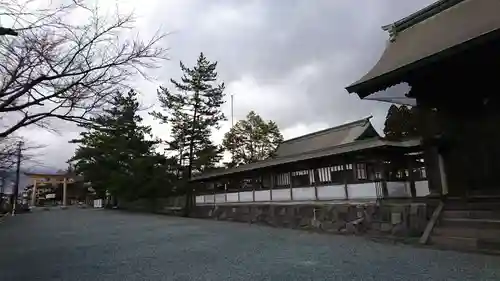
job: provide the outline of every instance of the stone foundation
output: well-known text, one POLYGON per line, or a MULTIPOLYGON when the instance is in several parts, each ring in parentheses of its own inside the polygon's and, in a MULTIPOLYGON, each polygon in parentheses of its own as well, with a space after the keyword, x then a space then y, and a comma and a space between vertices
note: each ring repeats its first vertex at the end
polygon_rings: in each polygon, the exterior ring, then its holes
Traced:
POLYGON ((299 205, 258 204, 238 205, 212 205, 196 206, 192 213, 193 217, 250 223, 297 229, 319 230, 330 233, 363 235, 367 233, 400 236, 421 236, 432 213, 432 208, 423 203, 409 203, 379 204, 371 203, 369 204, 327 204, 321 205, 317 204, 299 205))

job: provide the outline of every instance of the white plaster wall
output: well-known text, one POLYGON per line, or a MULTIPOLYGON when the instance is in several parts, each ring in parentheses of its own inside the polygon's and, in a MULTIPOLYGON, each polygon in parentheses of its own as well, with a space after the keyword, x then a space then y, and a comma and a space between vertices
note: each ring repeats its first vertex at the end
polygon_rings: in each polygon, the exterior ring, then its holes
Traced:
POLYGON ((275 190, 272 190, 272 201, 284 201, 291 200, 290 195, 290 190, 288 189, 279 189, 275 190))
POLYGON ((227 202, 238 202, 238 193, 227 193, 227 202))
POLYGON ((203 200, 205 200, 205 196, 201 195, 203 196, 196 196, 196 203, 198 204, 202 204, 206 201, 203 200))
POLYGON ((103 200, 101 199, 97 199, 95 200, 94 201, 94 208, 102 208, 103 206, 103 200))
POLYGON ((266 201, 270 201, 270 190, 258 190, 260 191, 255 191, 255 201, 260 201, 258 202, 266 201))
POLYGON ((422 197, 426 196, 430 194, 430 192, 427 179, 424 181, 417 181, 415 182, 416 196, 418 197, 422 197))
POLYGON ((303 188, 293 188, 292 191, 293 199, 294 201, 303 200, 315 200, 315 192, 314 187, 305 187, 303 188))
POLYGON ((253 192, 251 191, 247 191, 245 192, 240 192, 240 202, 252 202, 253 200, 253 192))
POLYGON ((214 203, 215 201, 215 196, 213 195, 205 195, 205 203, 214 203))
POLYGON ((341 184, 343 185, 335 185, 321 186, 317 187, 318 195, 318 199, 323 200, 341 199, 345 199, 345 185, 341 184))
POLYGON ((224 203, 225 201, 225 194, 217 194, 216 193, 215 198, 216 203, 224 203))
POLYGON ((387 182, 387 186, 388 196, 391 197, 411 197, 411 193, 410 184, 409 182, 387 182))
POLYGON ((349 184, 348 187, 348 193, 349 199, 370 199, 377 198, 377 195, 375 183, 371 182, 372 183, 353 184, 349 184))

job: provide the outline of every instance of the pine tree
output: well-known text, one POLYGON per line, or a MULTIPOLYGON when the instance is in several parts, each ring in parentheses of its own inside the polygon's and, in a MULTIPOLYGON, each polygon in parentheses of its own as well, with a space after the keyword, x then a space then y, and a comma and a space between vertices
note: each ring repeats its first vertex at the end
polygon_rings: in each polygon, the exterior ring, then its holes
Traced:
POLYGON ((228 166, 236 166, 255 162, 266 159, 273 156, 279 144, 283 141, 283 137, 276 123, 272 121, 265 122, 260 116, 253 111, 252 111, 247 115, 246 120, 239 120, 224 137, 223 146, 232 154, 232 159, 228 166))
POLYGON ((213 168, 221 159, 221 149, 214 144, 211 139, 212 129, 218 129, 221 121, 226 119, 221 110, 224 96, 224 83, 217 82, 216 62, 209 62, 202 52, 193 68, 186 67, 181 61, 180 65, 183 75, 180 81, 170 80, 176 90, 171 91, 165 87, 159 87, 158 96, 164 112, 153 112, 152 115, 163 123, 168 123, 171 127, 171 139, 168 150, 174 155, 184 181, 189 179, 193 173, 198 173, 209 168, 213 168))
POLYGON ((151 127, 140 125, 142 118, 138 115, 139 105, 134 91, 130 91, 126 95, 116 94, 113 98, 111 108, 105 110, 104 113, 94 118, 92 124, 82 125, 87 130, 81 133, 81 138, 71 142, 79 144, 74 156, 71 160, 75 162, 76 171, 84 175, 86 181, 90 181, 93 187, 101 197, 108 191, 115 196, 127 199, 132 199, 140 197, 148 197, 160 195, 154 188, 166 188, 163 184, 159 186, 152 184, 160 177, 169 178, 162 172, 166 163, 165 158, 154 151, 157 140, 147 140, 146 137, 151 136, 151 127))
POLYGON ((406 106, 402 105, 402 106, 391 105, 388 111, 384 125, 384 133, 387 139, 392 140, 401 140, 405 138, 414 137, 420 136, 419 127, 418 116, 418 112, 416 107, 410 108, 406 106))

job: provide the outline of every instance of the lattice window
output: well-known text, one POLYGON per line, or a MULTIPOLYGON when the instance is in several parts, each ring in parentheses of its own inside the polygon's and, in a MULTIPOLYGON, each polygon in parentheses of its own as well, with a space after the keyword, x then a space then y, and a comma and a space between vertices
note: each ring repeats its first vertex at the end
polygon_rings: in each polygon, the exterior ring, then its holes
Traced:
POLYGON ((290 181, 289 174, 287 173, 283 173, 281 174, 277 174, 276 177, 276 185, 279 186, 286 186, 290 185, 290 181))
MULTIPOLYGON (((344 182, 344 166, 342 165, 337 165, 335 166, 326 167, 320 168, 318 170, 319 182, 322 183, 328 183, 333 182, 337 183, 340 182, 344 182)), ((346 167, 347 169, 347 164, 346 167)))
POLYGON ((367 178, 367 173, 366 164, 364 163, 359 163, 357 164, 356 165, 356 176, 358 180, 366 180, 367 178))
POLYGON ((318 171, 319 182, 322 183, 326 183, 331 182, 331 172, 333 171, 333 167, 322 167, 324 168, 319 168, 318 171))
POLYGON ((301 170, 299 171, 295 171, 291 173, 292 179, 294 186, 298 187, 307 186, 311 186, 314 181, 314 171, 312 170, 301 170))

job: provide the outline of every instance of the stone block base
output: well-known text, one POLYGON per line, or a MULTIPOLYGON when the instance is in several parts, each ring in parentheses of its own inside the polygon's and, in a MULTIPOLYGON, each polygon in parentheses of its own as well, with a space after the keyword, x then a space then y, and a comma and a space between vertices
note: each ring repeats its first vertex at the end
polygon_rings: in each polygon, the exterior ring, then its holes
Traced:
POLYGON ((194 217, 241 222, 297 229, 311 229, 330 233, 362 235, 368 232, 398 236, 420 236, 424 230, 432 211, 425 203, 404 203, 384 204, 379 203, 353 204, 346 203, 344 204, 330 204, 276 205, 270 204, 240 205, 196 206, 190 216, 194 217))

